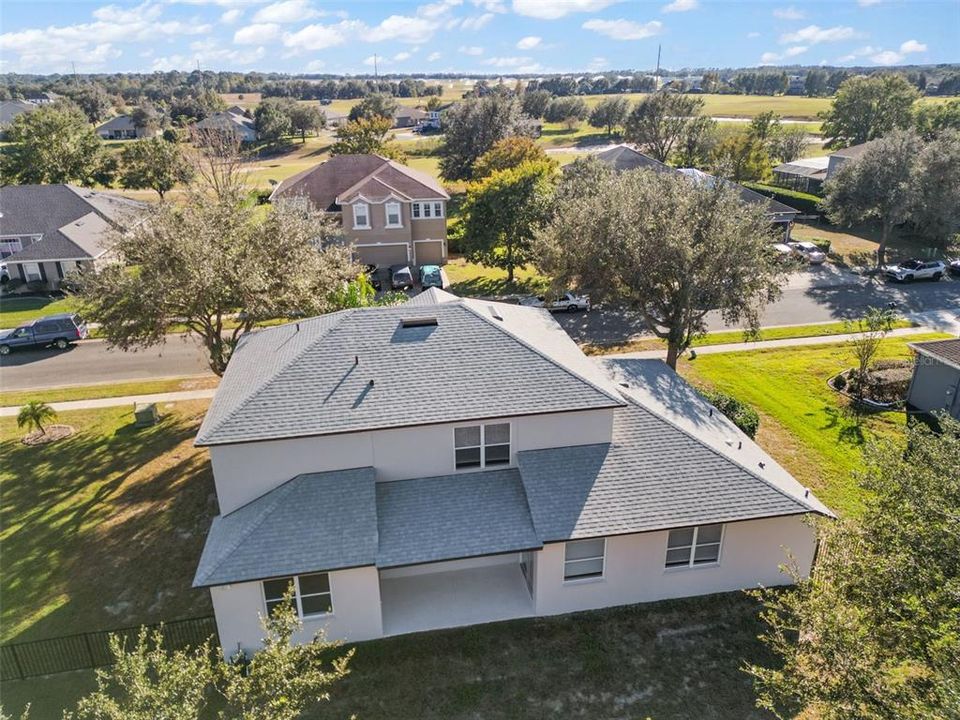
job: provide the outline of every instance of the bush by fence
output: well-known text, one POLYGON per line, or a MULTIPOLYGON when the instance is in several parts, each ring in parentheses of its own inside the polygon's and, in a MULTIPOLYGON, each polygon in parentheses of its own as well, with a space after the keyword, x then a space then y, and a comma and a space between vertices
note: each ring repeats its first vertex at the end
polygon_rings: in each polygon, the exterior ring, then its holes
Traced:
MULTIPOLYGON (((30 642, 8 644, 0 646, 0 680, 6 681, 70 671, 96 668, 113 663, 108 640, 110 635, 119 635, 129 648, 135 646, 140 626, 110 630, 91 632, 30 642)), ((199 645, 212 636, 217 641, 216 621, 212 615, 146 626, 150 632, 160 628, 164 641, 164 647, 171 650, 182 649, 199 645)))
POLYGON ((790 206, 803 214, 820 214, 819 205, 822 199, 814 195, 776 186, 767 185, 762 183, 744 182, 744 186, 754 191, 790 206))
POLYGON ((752 407, 723 392, 698 387, 699 392, 724 415, 728 418, 739 428, 751 438, 755 437, 759 424, 759 415, 752 407))

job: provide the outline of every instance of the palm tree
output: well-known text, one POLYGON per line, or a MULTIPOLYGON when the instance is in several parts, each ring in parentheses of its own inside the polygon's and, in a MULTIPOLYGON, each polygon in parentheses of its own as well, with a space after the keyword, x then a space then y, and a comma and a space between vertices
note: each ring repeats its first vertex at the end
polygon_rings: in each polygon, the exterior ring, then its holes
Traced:
POLYGON ((42 434, 46 434, 42 423, 56 421, 57 415, 55 410, 44 402, 37 400, 32 400, 22 407, 17 417, 17 424, 21 429, 25 426, 29 428, 36 428, 42 434))

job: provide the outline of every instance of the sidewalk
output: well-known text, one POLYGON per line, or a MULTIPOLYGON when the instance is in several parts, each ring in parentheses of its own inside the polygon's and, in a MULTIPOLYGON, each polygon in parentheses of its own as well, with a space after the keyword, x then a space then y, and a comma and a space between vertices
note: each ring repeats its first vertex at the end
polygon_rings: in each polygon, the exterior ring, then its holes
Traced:
MULTIPOLYGON (((698 355, 757 350, 771 348, 778 348, 794 346, 809 346, 844 342, 856 337, 859 333, 853 333, 800 338, 793 338, 712 345, 691 348, 698 355)), ((622 359, 663 359, 666 354, 666 347, 659 350, 602 355, 598 357, 622 359)), ((886 337, 898 337, 929 333, 933 331, 928 327, 897 328, 888 333, 886 337)))
MULTIPOLYGON (((216 388, 208 389, 183 391, 92 399, 50 403, 51 407, 58 412, 86 409, 96 409, 128 405, 132 407, 135 403, 162 403, 213 398, 216 388)), ((20 410, 19 406, 0 407, 0 417, 7 417, 16 416, 20 410)))

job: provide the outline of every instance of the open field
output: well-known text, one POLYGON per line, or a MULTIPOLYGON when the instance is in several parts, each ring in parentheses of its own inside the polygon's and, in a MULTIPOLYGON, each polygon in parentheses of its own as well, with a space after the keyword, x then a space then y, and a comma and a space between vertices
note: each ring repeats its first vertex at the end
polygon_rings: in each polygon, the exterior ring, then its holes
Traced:
MULTIPOLYGON (((812 223, 796 222, 790 233, 793 240, 821 241, 830 240, 830 256, 832 260, 848 266, 872 266, 875 262, 876 250, 878 246, 879 229, 872 225, 865 225, 852 228, 841 228, 823 223, 812 223)), ((927 248, 911 238, 898 236, 896 232, 887 245, 887 261, 924 253, 927 248)))
POLYGON ((14 417, 0 420, 2 466, 0 470, 3 497, 1 541, 4 553, 4 567, 0 584, 4 601, 0 617, 0 640, 7 642, 54 637, 86 630, 106 629, 208 614, 211 610, 208 593, 189 588, 215 503, 207 453, 191 445, 207 404, 206 400, 159 408, 164 417, 157 426, 138 430, 133 426, 132 407, 61 413, 58 422, 76 427, 76 436, 45 446, 23 446, 14 417))
MULTIPOLYGON (((689 380, 716 387, 753 406, 762 415, 757 441, 802 483, 813 490, 827 505, 842 514, 857 514, 861 507, 861 490, 851 474, 862 465, 864 447, 871 438, 892 437, 903 433, 905 417, 901 411, 868 415, 860 422, 849 412, 846 400, 827 386, 827 379, 854 364, 851 348, 846 343, 819 346, 760 349, 755 351, 704 355, 682 364, 681 373, 689 380)), ((931 333, 884 340, 876 359, 911 358, 908 342, 945 338, 944 334, 931 333)))

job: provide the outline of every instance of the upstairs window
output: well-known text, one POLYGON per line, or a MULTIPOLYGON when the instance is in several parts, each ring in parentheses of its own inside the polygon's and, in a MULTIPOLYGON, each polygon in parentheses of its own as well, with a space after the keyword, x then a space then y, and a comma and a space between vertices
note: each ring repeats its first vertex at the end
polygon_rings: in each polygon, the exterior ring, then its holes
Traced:
POLYGON ((510 423, 494 423, 454 428, 455 450, 455 468, 460 469, 476 467, 480 468, 510 464, 510 423))
POLYGON ((443 202, 416 202, 411 204, 411 214, 414 219, 429 218, 440 218, 444 217, 444 211, 443 202))
POLYGON ((693 527, 682 528, 670 531, 668 538, 665 564, 665 568, 688 567, 716 564, 719 562, 723 531, 723 524, 715 524, 693 527))
POLYGON ((353 205, 354 223, 354 229, 369 229, 370 225, 369 218, 369 209, 367 203, 356 203, 353 205))
POLYGON ((271 615, 277 607, 282 604, 284 595, 292 585, 294 591, 293 602, 299 618, 306 618, 325 615, 333 612, 332 599, 328 573, 315 573, 313 574, 279 578, 262 582, 267 615, 271 615))
POLYGON ((577 580, 602 577, 604 571, 605 549, 605 537, 587 540, 571 541, 565 543, 564 580, 577 580))
POLYGON ((385 203, 386 227, 389 228, 395 228, 402 227, 402 222, 401 207, 399 203, 393 202, 385 203))

